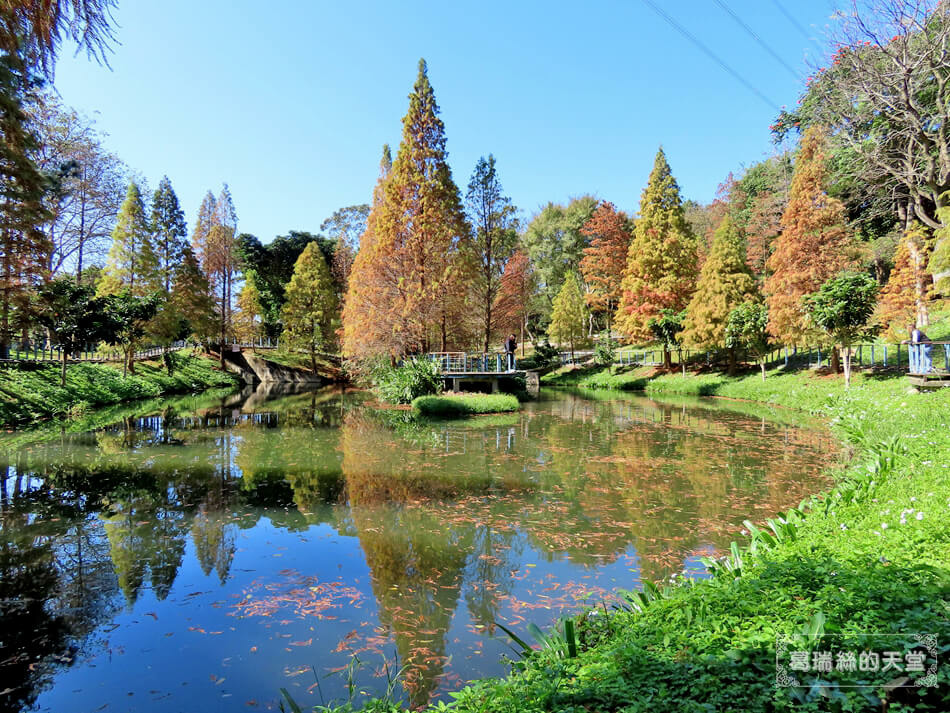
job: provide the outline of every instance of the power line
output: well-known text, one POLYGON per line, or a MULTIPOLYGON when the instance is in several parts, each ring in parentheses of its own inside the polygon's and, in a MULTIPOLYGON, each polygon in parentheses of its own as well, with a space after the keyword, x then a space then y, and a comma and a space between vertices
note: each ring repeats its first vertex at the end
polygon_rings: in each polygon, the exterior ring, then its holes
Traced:
POLYGON ((799 31, 806 40, 817 45, 817 43, 804 27, 793 17, 781 3, 779 0, 773 0, 773 3, 789 22, 791 24, 799 31))
POLYGON ((716 4, 728 14, 732 17, 735 22, 741 27, 767 52, 793 76, 797 80, 801 79, 800 74, 772 49, 772 47, 758 36, 723 0, 715 0, 716 4))
POLYGON ((643 0, 650 8, 681 34, 701 50, 721 67, 725 71, 777 112, 781 112, 780 107, 716 55, 715 53, 650 0, 643 0))

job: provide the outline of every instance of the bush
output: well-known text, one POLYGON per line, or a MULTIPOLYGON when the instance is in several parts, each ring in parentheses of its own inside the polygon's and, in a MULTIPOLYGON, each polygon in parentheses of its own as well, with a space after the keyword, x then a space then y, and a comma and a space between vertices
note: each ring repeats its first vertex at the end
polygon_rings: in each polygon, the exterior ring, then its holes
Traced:
POLYGON ((559 364, 560 360, 558 349, 545 340, 543 343, 536 345, 534 352, 531 356, 518 360, 518 367, 524 369, 540 369, 559 364))
POLYGON ((424 396, 414 399, 412 403, 414 409, 425 415, 440 416, 466 415, 472 414, 510 412, 519 410, 519 401, 514 395, 506 394, 489 394, 467 393, 436 396, 424 396))
POLYGON ((598 341, 595 349, 594 358, 595 363, 600 366, 611 366, 614 362, 615 356, 615 352, 617 345, 616 341, 611 338, 609 334, 605 330, 598 341))
POLYGON ((397 367, 385 367, 378 370, 375 375, 376 388, 384 401, 397 404, 408 404, 418 397, 439 393, 442 388, 442 379, 440 367, 432 360, 420 357, 414 357, 405 361, 397 367))

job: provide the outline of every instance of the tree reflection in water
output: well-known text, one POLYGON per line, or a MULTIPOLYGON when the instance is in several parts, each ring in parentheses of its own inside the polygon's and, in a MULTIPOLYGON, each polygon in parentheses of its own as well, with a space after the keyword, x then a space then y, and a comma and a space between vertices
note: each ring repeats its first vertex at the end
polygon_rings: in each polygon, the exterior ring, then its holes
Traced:
MULTIPOLYGON (((111 414, 109 423, 70 433, 52 430, 0 441, 7 471, 0 492, 0 670, 5 690, 0 695, 0 713, 31 707, 62 671, 95 660, 119 611, 136 609, 145 592, 158 603, 172 599, 179 573, 191 557, 220 598, 237 597, 262 617, 275 610, 254 597, 343 593, 295 616, 316 648, 283 650, 285 656, 325 671, 353 652, 383 651, 386 640, 395 645, 409 702, 418 706, 471 672, 465 663, 502 624, 547 623, 564 610, 574 610, 585 592, 607 594, 610 585, 600 575, 615 564, 631 587, 638 577, 657 579, 695 563, 697 554, 727 545, 743 518, 793 505, 810 492, 831 444, 823 432, 775 422, 775 414, 745 414, 695 402, 658 403, 644 398, 563 394, 529 405, 522 413, 460 422, 417 422, 398 411, 375 411, 355 397, 332 390, 294 394, 218 395, 150 403, 111 414), (329 581, 332 573, 314 568, 312 544, 290 552, 296 585, 273 580, 252 591, 231 583, 242 539, 259 542, 268 528, 303 534, 323 528, 358 540, 370 581, 329 581), (334 618, 367 617, 349 611, 370 595, 378 612, 340 640, 321 638, 321 628, 304 613, 335 607, 334 618)), ((235 629, 252 635, 254 615, 235 619, 235 629)), ((199 615, 179 602, 180 617, 199 615)), ((248 690, 249 697, 267 697, 272 691, 248 690)))

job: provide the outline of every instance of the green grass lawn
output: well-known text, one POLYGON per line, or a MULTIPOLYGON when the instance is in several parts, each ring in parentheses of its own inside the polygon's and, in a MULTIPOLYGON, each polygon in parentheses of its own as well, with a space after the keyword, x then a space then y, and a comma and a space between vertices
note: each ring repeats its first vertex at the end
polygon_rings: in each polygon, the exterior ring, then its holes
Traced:
POLYGON ((480 414, 513 412, 519 409, 520 405, 516 396, 509 394, 452 393, 438 395, 417 397, 412 403, 413 409, 423 415, 441 417, 480 414))
MULTIPOLYGON (((900 679, 892 672, 863 672, 846 681, 842 674, 799 674, 802 687, 775 687, 777 637, 789 638, 792 650, 887 650, 902 647, 917 634, 936 634, 942 660, 950 650, 950 391, 911 394, 902 376, 857 374, 852 389, 845 391, 842 378, 802 371, 785 374, 774 370, 765 382, 756 373, 733 378, 715 374, 644 378, 647 394, 717 395, 791 407, 821 416, 855 454, 846 468, 837 467, 835 489, 815 495, 773 523, 776 532, 762 524, 763 515, 749 514, 758 527, 715 567, 716 575, 708 580, 665 582, 626 597, 622 610, 596 609, 575 619, 577 656, 570 656, 566 645, 549 645, 516 663, 509 678, 476 681, 453 696, 451 709, 462 713, 491 712, 590 711, 700 713, 719 711, 950 711, 950 664, 939 663, 932 687, 892 687, 900 679), (820 678, 828 684, 863 681, 865 688, 812 687, 820 678)), ((393 701, 379 700, 367 705, 372 712, 401 710, 393 701)), ((570 378, 615 380, 590 372, 570 378)))
POLYGON ((121 366, 116 364, 76 363, 68 365, 66 387, 61 385, 59 364, 26 364, 0 366, 0 425, 11 426, 24 425, 55 417, 78 417, 95 408, 133 400, 172 394, 190 393, 217 387, 234 387, 237 382, 234 376, 217 368, 216 362, 202 356, 191 356, 189 352, 181 351, 170 354, 174 368, 170 376, 161 361, 136 362, 136 373, 123 377, 121 366))

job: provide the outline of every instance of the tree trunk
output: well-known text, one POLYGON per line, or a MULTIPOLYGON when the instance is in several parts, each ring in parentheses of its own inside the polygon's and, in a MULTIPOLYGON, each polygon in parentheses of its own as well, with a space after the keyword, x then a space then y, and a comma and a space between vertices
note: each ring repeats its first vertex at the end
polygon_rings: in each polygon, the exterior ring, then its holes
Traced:
POLYGON ((663 352, 663 361, 664 369, 668 370, 672 370, 672 357, 670 349, 664 345, 663 352))
POLYGON ((763 356, 759 361, 761 372, 761 377, 764 382, 766 379, 766 361, 763 356))
POLYGON ((61 352, 62 359, 61 360, 61 386, 66 387, 67 358, 67 353, 65 349, 62 349, 61 352))
POLYGON ((310 351, 310 355, 311 367, 315 376, 317 373, 317 368, 316 353, 315 349, 311 347, 310 351))
POLYGON ((850 389, 851 375, 851 350, 850 345, 845 347, 844 360, 844 367, 845 385, 846 389, 850 389))
POLYGON ((841 363, 839 350, 837 345, 832 345, 831 350, 830 363, 832 372, 836 374, 841 372, 841 363))
POLYGON ((730 376, 734 376, 736 372, 737 364, 737 357, 736 350, 733 346, 728 349, 728 361, 727 374, 730 376))

